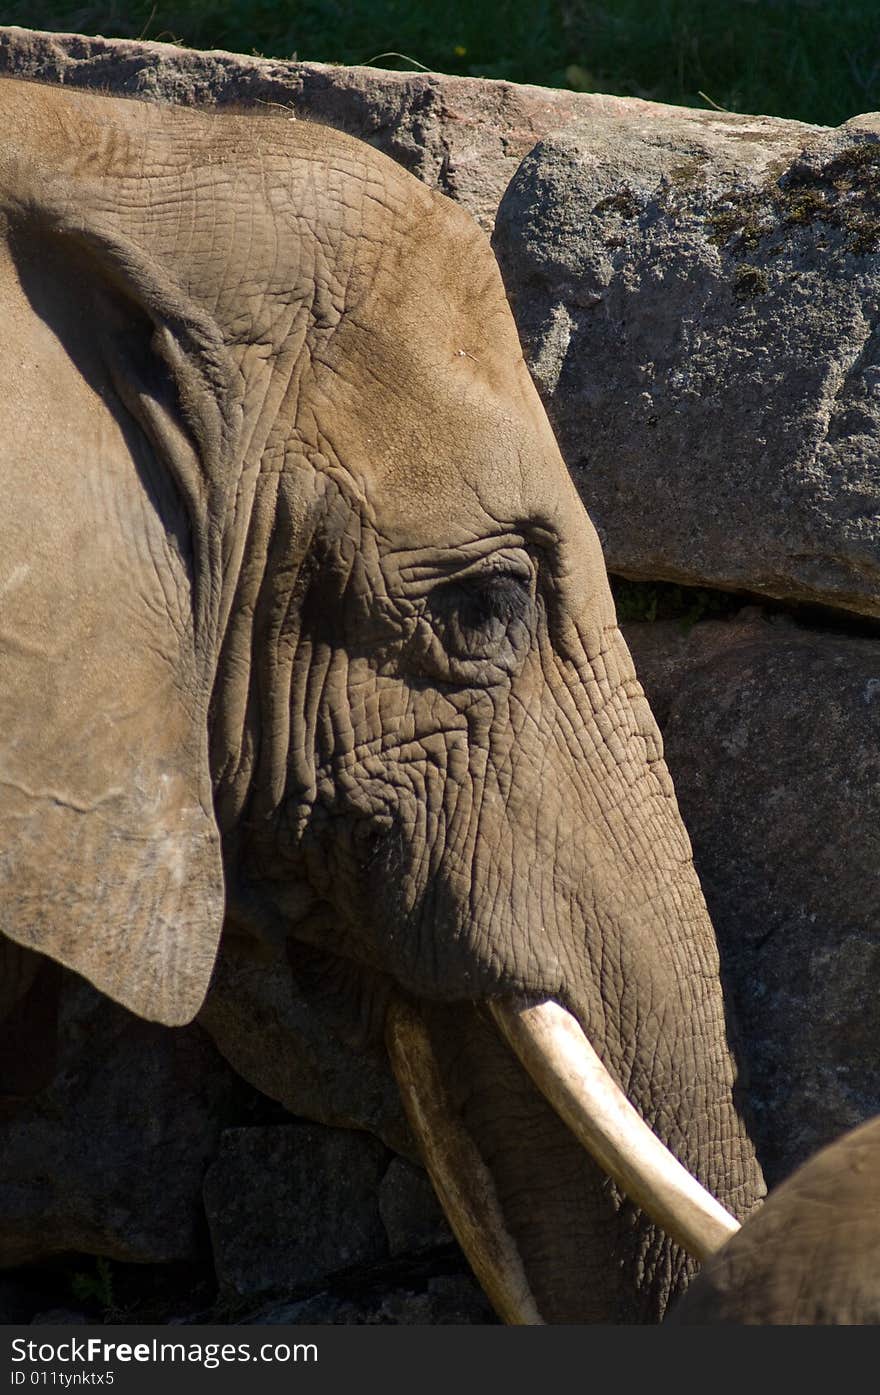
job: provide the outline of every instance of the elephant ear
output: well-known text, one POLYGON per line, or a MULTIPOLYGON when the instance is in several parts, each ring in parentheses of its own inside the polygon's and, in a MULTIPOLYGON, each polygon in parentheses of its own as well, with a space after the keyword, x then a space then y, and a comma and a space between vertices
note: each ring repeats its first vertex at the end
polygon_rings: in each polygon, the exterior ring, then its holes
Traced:
POLYGON ((0 930, 16 942, 56 959, 138 1014, 173 1026, 197 1013, 210 978, 223 916, 223 881, 208 762, 208 714, 223 602, 224 519, 230 510, 230 379, 221 343, 206 314, 192 307, 137 244, 61 197, 53 210, 33 200, 4 200, 0 186, 0 382, 0 473, 4 490, 0 522, 0 930))

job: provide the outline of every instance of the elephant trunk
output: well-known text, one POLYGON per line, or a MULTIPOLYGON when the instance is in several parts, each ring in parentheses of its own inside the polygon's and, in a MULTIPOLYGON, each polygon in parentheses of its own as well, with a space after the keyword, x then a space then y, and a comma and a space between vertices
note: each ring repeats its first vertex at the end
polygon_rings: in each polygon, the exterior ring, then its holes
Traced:
MULTIPOLYGON (((555 1002, 494 1001, 489 1012, 501 1033, 542 1094, 581 1145, 630 1198, 696 1259, 705 1260, 739 1229, 739 1222, 689 1173, 642 1120, 599 1059, 574 1017, 555 1002)), ((511 1325, 535 1325, 543 1322, 516 1240, 510 1234, 492 1173, 452 1104, 433 1051, 430 1035, 418 1010, 399 999, 391 1004, 386 1022, 386 1043, 410 1124, 419 1141, 426 1167, 453 1229, 474 1270, 500 1316, 511 1325)))
POLYGON ((583 1146, 628 1195, 694 1257, 703 1261, 739 1229, 739 1222, 684 1168, 641 1118, 605 1068, 575 1018, 554 1001, 537 1004, 494 1001, 489 1008, 502 1033, 540 1091, 583 1146))

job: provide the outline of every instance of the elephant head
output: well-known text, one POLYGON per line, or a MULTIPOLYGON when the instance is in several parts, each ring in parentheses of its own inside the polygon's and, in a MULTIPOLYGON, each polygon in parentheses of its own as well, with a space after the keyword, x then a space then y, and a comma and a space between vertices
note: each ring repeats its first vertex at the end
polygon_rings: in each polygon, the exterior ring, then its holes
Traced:
POLYGON ((308 960, 316 989, 356 1008, 369 1044, 385 1040, 416 1134, 454 1227, 502 1316, 513 1322, 656 1319, 690 1272, 680 1240, 701 1254, 716 1246, 760 1197, 763 1183, 737 1104, 715 944, 654 723, 619 632, 597 538, 572 485, 528 373, 491 250, 468 216, 367 146, 334 130, 277 118, 187 112, 4 80, 0 177, 4 506, 0 523, 0 906, 6 935, 73 968, 132 1011, 171 1025, 191 1019, 206 993, 221 926, 284 940, 308 960))
POLYGON ((675 1304, 668 1320, 673 1325, 875 1325, 880 1324, 880 1118, 874 1117, 817 1152, 772 1192, 764 1206, 713 1256, 682 1300, 675 1304))

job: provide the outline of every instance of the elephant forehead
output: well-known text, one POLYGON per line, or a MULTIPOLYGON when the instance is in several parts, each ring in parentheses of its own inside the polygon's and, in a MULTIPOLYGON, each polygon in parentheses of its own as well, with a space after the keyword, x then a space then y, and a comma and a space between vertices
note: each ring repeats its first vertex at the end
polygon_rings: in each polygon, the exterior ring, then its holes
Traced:
POLYGON ((401 287, 384 303, 378 283, 369 302, 340 331, 316 367, 307 408, 300 411, 299 424, 305 428, 345 470, 387 537, 434 544, 443 533, 453 542, 531 521, 557 534, 572 523, 572 511, 582 512, 545 414, 524 363, 510 312, 502 293, 468 295, 468 282, 463 277, 438 293, 436 280, 412 283, 408 298, 401 287))
POLYGON ((312 307, 319 321, 353 303, 376 276, 376 265, 395 242, 395 227, 430 206, 436 197, 397 165, 365 143, 332 128, 256 114, 205 113, 2 78, 0 82, 0 121, 5 133, 0 155, 0 204, 19 210, 39 207, 51 222, 53 213, 64 226, 98 223, 141 247, 157 266, 171 267, 179 289, 211 312, 228 341, 240 343, 256 338, 277 350, 271 331, 275 320, 282 336, 291 329, 278 307, 312 307))

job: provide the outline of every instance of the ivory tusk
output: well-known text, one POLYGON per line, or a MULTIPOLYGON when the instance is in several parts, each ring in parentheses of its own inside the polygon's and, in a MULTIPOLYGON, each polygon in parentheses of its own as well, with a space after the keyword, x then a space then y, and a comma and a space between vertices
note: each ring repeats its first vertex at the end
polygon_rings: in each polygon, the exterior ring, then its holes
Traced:
POLYGON ((737 1220, 683 1167, 641 1118, 601 1062, 575 1018, 552 999, 539 1004, 495 1001, 489 1005, 498 1027, 542 1094, 597 1162, 635 1202, 689 1252, 703 1261, 740 1228, 737 1220))
POLYGON ((385 1031, 387 1047, 408 1120, 418 1140, 428 1174, 453 1230, 480 1283, 502 1321, 512 1325, 543 1325, 515 1242, 508 1231, 493 1180, 473 1140, 455 1112, 441 1078, 425 1023, 417 1011, 401 1000, 393 1000, 387 1012, 385 1031))

